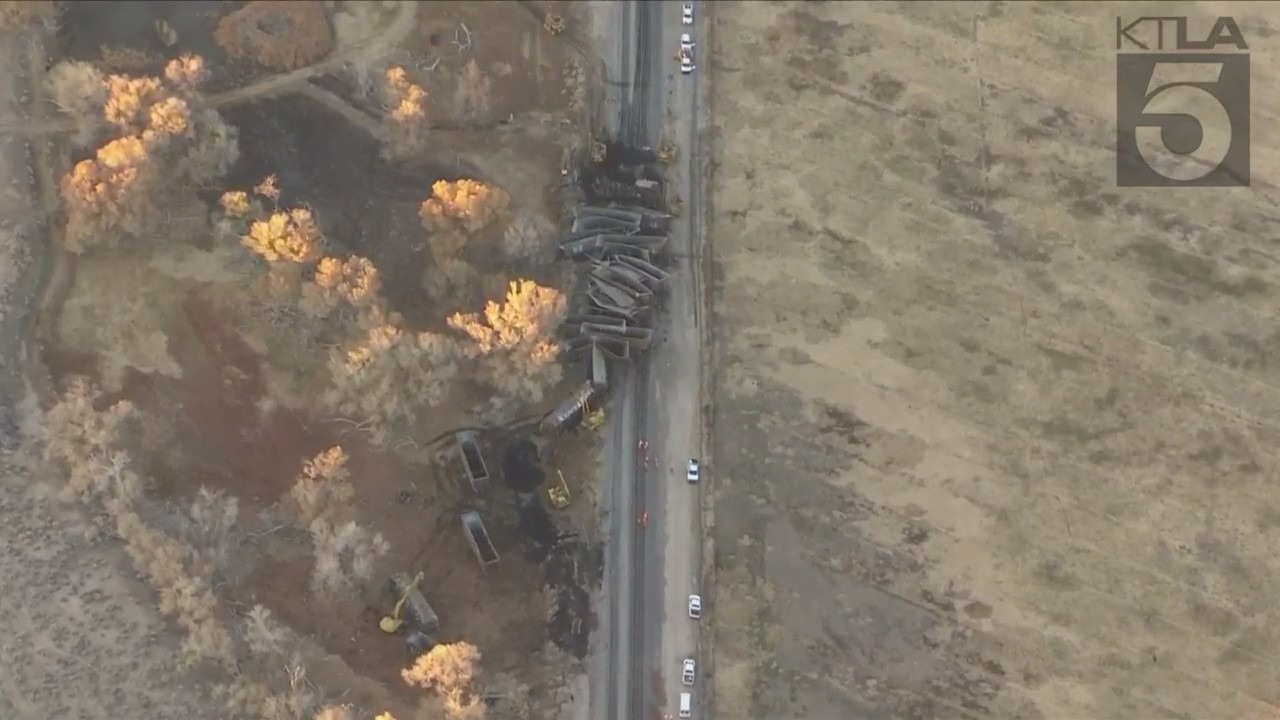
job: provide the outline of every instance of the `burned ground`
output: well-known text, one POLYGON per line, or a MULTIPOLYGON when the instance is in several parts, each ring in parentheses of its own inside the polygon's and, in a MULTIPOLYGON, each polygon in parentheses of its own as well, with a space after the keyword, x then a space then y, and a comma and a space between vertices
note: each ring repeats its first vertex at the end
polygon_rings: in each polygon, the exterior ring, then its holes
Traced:
MULTIPOLYGON (((139 431, 130 446, 156 504, 183 508, 201 486, 223 489, 240 499, 243 565, 235 583, 218 589, 223 600, 239 614, 260 602, 334 661, 320 674, 336 687, 363 687, 352 698, 372 709, 382 696, 407 704, 416 696, 398 676, 406 660, 403 640, 381 633, 377 621, 392 608, 384 581, 391 572, 422 570, 424 593, 442 620, 437 642, 466 640, 482 649, 485 674, 515 679, 531 688, 535 705, 552 714, 559 705, 561 680, 584 654, 591 631, 590 588, 599 583, 594 497, 594 440, 588 434, 561 438, 545 455, 547 467, 564 470, 576 499, 572 508, 543 515, 553 529, 532 561, 516 494, 500 481, 478 498, 465 485, 452 459, 452 430, 478 425, 473 408, 485 392, 470 382, 397 438, 390 448, 373 446, 352 421, 319 413, 307 401, 324 390, 326 348, 300 338, 286 319, 266 317, 247 298, 254 265, 233 239, 215 239, 205 223, 222 189, 251 187, 269 173, 278 176, 282 205, 311 207, 333 253, 366 255, 379 268, 387 303, 414 330, 444 331, 447 314, 478 310, 516 277, 562 286, 569 274, 554 258, 551 235, 535 238, 539 251, 518 259, 501 251, 503 223, 474 238, 465 256, 481 275, 480 291, 450 303, 427 296, 422 279, 430 259, 419 207, 438 179, 475 178, 509 191, 512 211, 554 229, 558 223, 561 156, 582 129, 563 70, 572 53, 555 41, 521 7, 446 2, 419 6, 417 27, 385 58, 402 63, 439 103, 447 120, 421 151, 389 160, 380 106, 358 92, 344 74, 266 88, 259 98, 238 90, 246 82, 273 77, 273 71, 221 53, 211 31, 221 17, 244 4, 160 3, 133 6, 105 20, 79 5, 66 15, 61 48, 69 57, 106 62, 112 71, 153 72, 178 52, 197 52, 209 60, 213 102, 240 134, 241 160, 219 187, 192 189, 202 202, 174 209, 161 242, 86 254, 75 263, 75 278, 40 354, 56 389, 74 375, 87 376, 107 392, 104 402, 127 399, 140 411, 139 431), (350 597, 322 600, 310 597, 312 557, 306 533, 287 523, 286 497, 305 460, 338 443, 349 455, 358 521, 384 534, 392 548, 370 583, 350 597), (489 102, 481 117, 454 118, 458 76, 472 60, 489 77, 489 102), (483 571, 464 539, 459 514, 479 510, 501 560, 483 571), (475 32, 474 45, 464 48, 448 43, 462 22, 475 32), (164 19, 180 36, 173 48, 157 39, 156 21, 164 19), (421 67, 431 56, 442 61, 430 72, 421 67)), ((505 430, 481 433, 490 469, 500 468, 505 430)), ((521 412, 535 416, 559 399, 555 388, 521 412)))
MULTIPOLYGON (((715 171, 711 231, 714 289, 714 487, 718 585, 709 615, 716 627, 716 715, 739 718, 1005 718, 1262 717, 1276 703, 1274 580, 1277 391, 1271 311, 1279 292, 1274 255, 1274 138, 1254 134, 1252 190, 1117 189, 1114 174, 1114 16, 1147 14, 1141 4, 905 3, 716 3, 712 16, 715 171)), ((1277 56, 1263 41, 1275 33, 1256 5, 1181 5, 1207 26, 1209 16, 1236 15, 1251 39, 1255 91, 1276 78, 1277 56)), ((1275 123, 1275 98, 1254 94, 1253 122, 1275 123)))

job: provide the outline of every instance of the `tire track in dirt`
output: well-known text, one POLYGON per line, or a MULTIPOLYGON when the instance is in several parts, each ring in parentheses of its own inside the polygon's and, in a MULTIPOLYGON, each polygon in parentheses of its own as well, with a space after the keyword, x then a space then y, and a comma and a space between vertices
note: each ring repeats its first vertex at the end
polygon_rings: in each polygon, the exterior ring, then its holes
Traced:
MULTIPOLYGON (((211 95, 208 102, 215 108, 295 90, 296 86, 313 78, 340 70, 349 63, 368 62, 402 42, 413 29, 417 16, 417 2, 402 2, 397 16, 385 30, 378 33, 369 42, 331 55, 327 58, 311 65, 268 77, 245 86, 211 95)), ((29 120, 21 123, 0 124, 0 133, 19 133, 31 136, 42 136, 72 132, 77 129, 75 120, 64 118, 42 122, 29 120)))
MULTIPOLYGON (((39 275, 26 319, 24 330, 24 378, 29 388, 39 399, 52 395, 51 378, 39 361, 42 342, 50 335, 52 319, 56 318, 69 292, 75 273, 75 256, 63 248, 57 177, 59 168, 70 164, 66 152, 57 150, 50 138, 33 138, 30 144, 32 169, 35 177, 37 201, 42 215, 44 249, 38 253, 39 275)), ((28 93, 27 114, 33 124, 44 125, 47 108, 45 83, 39 80, 37 75, 47 67, 43 44, 32 41, 24 44, 23 60, 28 74, 28 93)))
POLYGON ((318 103, 340 115, 350 123, 362 129, 381 143, 386 144, 391 143, 391 136, 386 127, 375 119, 331 91, 317 86, 308 82, 296 89, 296 93, 318 103))
MULTIPOLYGON (((350 123, 364 131, 380 143, 387 145, 395 142, 393 134, 388 126, 335 93, 311 83, 305 83, 292 91, 296 94, 314 101, 337 114, 350 123)), ((467 164, 488 172, 483 162, 468 153, 464 153, 459 149, 467 147, 468 135, 479 132, 495 130, 516 131, 526 126, 517 123, 502 123, 496 122, 468 125, 456 123, 440 123, 427 125, 425 129, 437 144, 454 148, 457 155, 465 160, 467 164)))

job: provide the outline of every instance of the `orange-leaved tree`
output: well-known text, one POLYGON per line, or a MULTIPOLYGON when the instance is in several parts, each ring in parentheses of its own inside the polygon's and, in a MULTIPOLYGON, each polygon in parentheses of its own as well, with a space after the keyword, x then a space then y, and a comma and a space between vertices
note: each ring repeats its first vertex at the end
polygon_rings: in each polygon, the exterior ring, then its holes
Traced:
POLYGON ((555 339, 555 331, 567 312, 567 304, 564 295, 554 288, 539 285, 531 279, 510 282, 504 303, 489 302, 482 313, 456 313, 448 318, 448 325, 466 334, 471 342, 463 345, 464 351, 480 360, 481 378, 512 401, 539 401, 545 389, 562 378, 562 369, 558 362, 559 346, 555 339))

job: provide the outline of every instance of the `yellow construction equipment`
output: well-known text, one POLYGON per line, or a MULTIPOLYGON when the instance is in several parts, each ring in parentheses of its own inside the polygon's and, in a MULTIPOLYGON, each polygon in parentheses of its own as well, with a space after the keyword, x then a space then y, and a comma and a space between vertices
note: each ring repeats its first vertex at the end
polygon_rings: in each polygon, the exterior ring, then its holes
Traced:
POLYGON ((423 577, 423 573, 419 572, 409 584, 395 605, 392 612, 389 616, 383 617, 380 621, 379 626, 382 631, 389 634, 394 634, 401 628, 404 622, 402 617, 405 604, 411 593, 416 587, 423 577))
POLYGON ((571 495, 562 472, 557 470, 559 481, 558 485, 548 487, 547 492, 548 498, 552 506, 557 509, 564 509, 568 507, 571 501, 571 495))
POLYGON ((583 423, 586 428, 593 431, 598 429, 605 423, 605 413, 603 408, 592 410, 589 405, 585 407, 583 417, 583 423))

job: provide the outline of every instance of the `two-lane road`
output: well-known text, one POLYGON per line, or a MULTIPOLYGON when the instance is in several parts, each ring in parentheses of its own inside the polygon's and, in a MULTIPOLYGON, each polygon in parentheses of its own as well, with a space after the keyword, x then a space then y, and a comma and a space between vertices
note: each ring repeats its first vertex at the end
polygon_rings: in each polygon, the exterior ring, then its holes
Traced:
MULTIPOLYGON (((676 56, 681 32, 699 35, 698 27, 681 26, 681 3, 630 0, 598 7, 607 72, 606 106, 617 114, 607 124, 622 142, 631 146, 656 148, 665 140, 678 146, 679 158, 668 170, 669 195, 681 198, 685 211, 673 224, 669 252, 673 262, 666 303, 658 329, 664 339, 619 379, 606 430, 603 475, 607 531, 606 566, 597 661, 591 672, 591 720, 653 720, 669 713, 674 718, 681 685, 681 660, 696 656, 699 640, 697 623, 687 617, 686 603, 701 573, 700 487, 685 482, 685 464, 700 445, 701 370, 699 267, 697 76, 682 76, 676 56), (646 466, 636 443, 642 438, 649 442, 650 465, 646 466), (636 519, 647 513, 645 528, 636 519)), ((703 681, 695 686, 695 717, 708 717, 698 711, 703 681)))
MULTIPOLYGON (((673 221, 669 251, 673 263, 662 321, 666 338, 650 352, 640 378, 645 401, 636 425, 649 443, 653 464, 644 472, 639 501, 649 513, 649 525, 642 543, 641 581, 644 589, 638 620, 642 625, 644 715, 634 720, 652 720, 667 713, 675 717, 680 691, 690 691, 694 699, 694 717, 707 718, 700 710, 707 683, 700 677, 692 688, 681 685, 681 663, 687 656, 699 660, 699 622, 688 618, 687 604, 690 593, 709 595, 699 584, 702 556, 700 498, 701 486, 686 482, 686 461, 699 455, 701 432, 701 343, 698 281, 701 275, 700 199, 698 74, 682 75, 677 58, 680 33, 689 33, 695 41, 702 35, 701 3, 696 3, 694 26, 681 25, 681 2, 653 3, 658 18, 647 44, 653 62, 646 111, 660 116, 650 122, 646 144, 656 148, 664 139, 678 148, 678 157, 667 170, 668 196, 681 199, 684 211, 673 221)), ((701 55, 701 47, 695 46, 695 63, 701 55)))

